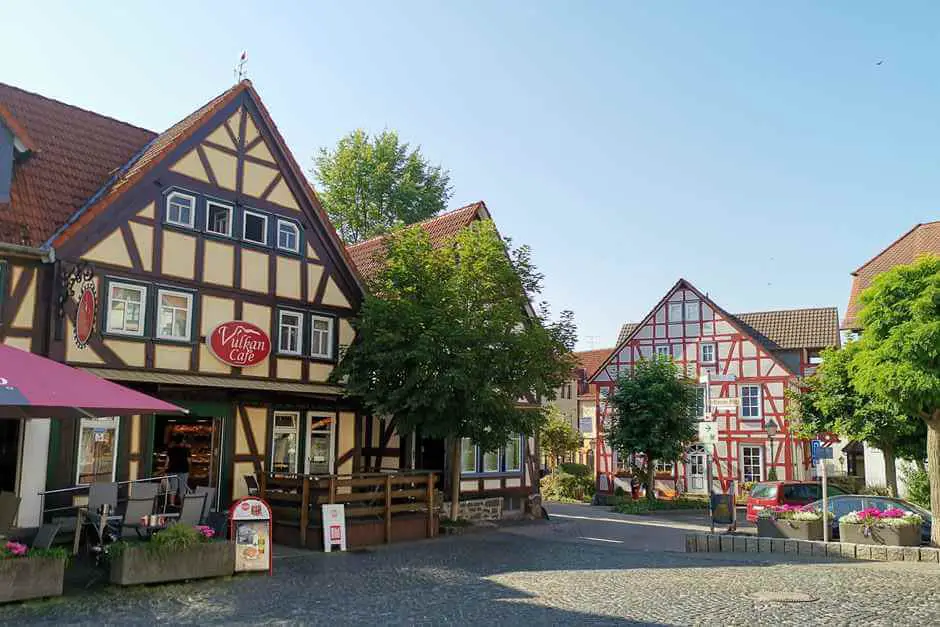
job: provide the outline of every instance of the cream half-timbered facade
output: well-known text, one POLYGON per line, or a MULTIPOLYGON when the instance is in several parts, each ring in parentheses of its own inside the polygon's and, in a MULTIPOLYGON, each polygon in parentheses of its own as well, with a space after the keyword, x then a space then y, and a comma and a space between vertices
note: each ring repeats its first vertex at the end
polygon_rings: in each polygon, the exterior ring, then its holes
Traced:
MULTIPOLYGON (((42 422, 45 433, 36 435, 56 463, 42 464, 43 480, 18 490, 24 493, 103 480, 129 480, 159 473, 170 436, 184 435, 193 449, 193 483, 217 488, 220 504, 247 492, 246 474, 259 477, 266 472, 350 473, 361 469, 372 419, 363 416, 330 376, 343 350, 355 340, 351 322, 363 295, 358 275, 303 174, 248 81, 236 85, 161 135, 122 126, 113 131, 134 150, 130 158, 89 190, 94 191, 61 219, 38 223, 35 232, 51 231, 43 244, 25 247, 22 256, 1 251, 0 336, 5 343, 40 353, 141 390, 191 410, 185 418, 146 415, 112 419, 42 422), (215 327, 228 322, 250 323, 270 338, 270 354, 258 363, 232 366, 213 352, 209 339, 215 327)), ((37 156, 13 171, 15 192, 57 165, 43 153, 42 139, 54 135, 52 116, 75 116, 76 123, 88 123, 85 132, 116 123, 33 95, 11 90, 6 119, 25 118, 37 131, 37 156)), ((28 219, 30 197, 14 193, 11 206, 28 219)), ((19 466, 24 463, 23 435, 19 434, 19 466)))
POLYGON ((626 325, 618 346, 588 380, 594 391, 597 410, 596 468, 597 488, 602 493, 611 493, 619 485, 629 490, 628 483, 616 477, 630 466, 611 449, 602 435, 613 414, 608 399, 619 377, 628 373, 639 360, 661 357, 674 360, 698 386, 697 420, 715 422, 720 440, 709 450, 700 442, 692 442, 679 464, 657 463, 657 487, 666 493, 676 490, 693 493, 706 493, 707 458, 711 455, 714 489, 727 489, 731 481, 748 482, 766 480, 772 468, 778 480, 800 479, 809 475, 809 454, 806 442, 796 438, 789 432, 787 389, 797 385, 799 378, 813 370, 819 349, 838 342, 835 308, 732 315, 723 310, 685 280, 680 280, 639 324, 626 325), (756 325, 787 326, 790 337, 773 339, 767 335, 780 335, 776 329, 761 333, 746 320, 756 325), (799 337, 800 325, 815 327, 805 329, 805 339, 799 337))

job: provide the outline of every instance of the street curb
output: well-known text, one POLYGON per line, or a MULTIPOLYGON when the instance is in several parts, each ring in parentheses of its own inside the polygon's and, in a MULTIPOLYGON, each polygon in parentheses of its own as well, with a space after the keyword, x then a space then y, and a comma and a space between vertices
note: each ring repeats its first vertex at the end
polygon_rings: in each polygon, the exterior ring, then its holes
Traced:
POLYGON ((891 547, 834 542, 828 542, 770 538, 719 534, 696 533, 685 535, 685 552, 732 553, 770 553, 805 556, 832 557, 870 561, 889 561, 922 562, 940 565, 940 549, 925 547, 891 547))

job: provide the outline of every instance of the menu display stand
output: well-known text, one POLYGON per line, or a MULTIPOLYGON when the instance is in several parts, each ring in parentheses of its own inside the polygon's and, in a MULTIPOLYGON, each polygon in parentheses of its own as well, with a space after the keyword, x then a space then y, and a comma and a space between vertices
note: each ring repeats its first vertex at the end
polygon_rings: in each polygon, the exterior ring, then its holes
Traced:
POLYGON ((234 544, 235 556, 235 572, 262 571, 267 570, 269 574, 273 572, 272 521, 271 506, 259 497, 245 497, 235 501, 230 508, 230 536, 234 544))

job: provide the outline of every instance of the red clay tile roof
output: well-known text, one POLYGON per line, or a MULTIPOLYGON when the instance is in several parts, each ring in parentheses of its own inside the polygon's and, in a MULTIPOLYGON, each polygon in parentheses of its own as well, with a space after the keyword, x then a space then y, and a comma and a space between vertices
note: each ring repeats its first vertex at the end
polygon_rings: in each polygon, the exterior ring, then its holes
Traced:
MULTIPOLYGON (((480 217, 489 217, 485 205, 481 200, 469 205, 450 211, 416 224, 428 233, 434 246, 441 246, 452 238, 464 228, 480 217)), ((381 236, 358 243, 346 246, 346 251, 361 275, 367 278, 373 277, 382 267, 385 252, 384 243, 387 236, 381 236)))
MULTIPOLYGON (((811 308, 732 314, 728 314, 749 333, 759 340, 770 350, 782 350, 802 348, 813 349, 839 345, 838 324, 838 315, 835 306, 827 308, 811 308)), ((637 323, 626 323, 621 328, 618 345, 636 329, 637 323)))
POLYGON ((860 330, 860 325, 858 319, 860 294, 868 287, 876 276, 896 266, 912 263, 921 255, 930 253, 940 255, 940 220, 916 225, 881 252, 852 273, 853 282, 845 315, 841 328, 849 330, 860 330))
POLYGON ((575 352, 574 355, 577 361, 578 367, 583 368, 587 376, 593 374, 614 350, 614 348, 605 348, 586 351, 575 352))
POLYGON ((100 189, 107 180, 155 137, 153 132, 7 85, 0 83, 0 104, 27 133, 34 150, 28 159, 15 165, 11 191, 11 202, 0 206, 0 241, 38 247, 79 208, 100 189))

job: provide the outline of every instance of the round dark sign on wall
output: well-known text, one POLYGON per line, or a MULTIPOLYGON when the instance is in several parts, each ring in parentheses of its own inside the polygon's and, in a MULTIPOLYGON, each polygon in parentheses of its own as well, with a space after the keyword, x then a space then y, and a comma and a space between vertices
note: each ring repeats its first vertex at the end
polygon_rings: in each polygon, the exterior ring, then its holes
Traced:
POLYGON ((97 299, 94 284, 89 282, 82 285, 77 305, 77 309, 74 334, 74 339, 77 347, 81 349, 85 348, 94 330, 96 313, 96 303, 97 299))
POLYGON ((206 342, 211 352, 221 361, 232 366, 243 367, 256 365, 264 360, 270 354, 272 346, 269 336, 259 327, 250 323, 239 321, 228 321, 220 324, 214 328, 207 338, 206 342))

